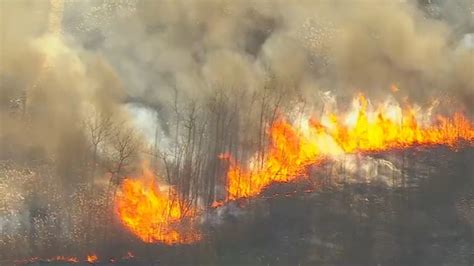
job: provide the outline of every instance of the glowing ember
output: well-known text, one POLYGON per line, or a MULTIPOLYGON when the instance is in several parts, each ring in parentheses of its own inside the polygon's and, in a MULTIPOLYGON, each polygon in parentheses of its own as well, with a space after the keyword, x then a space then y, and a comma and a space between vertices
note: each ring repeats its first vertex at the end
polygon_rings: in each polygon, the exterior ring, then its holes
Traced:
POLYGON ((220 207, 224 205, 224 202, 222 201, 214 201, 211 205, 212 208, 216 208, 220 207))
MULTIPOLYGON (((76 257, 58 256, 47 258, 34 257, 26 259, 14 261, 15 265, 24 265, 38 263, 69 263, 67 264, 84 263, 95 264, 99 262, 99 257, 95 254, 91 254, 86 256, 84 260, 80 260, 80 259, 76 257)), ((133 252, 128 251, 127 253, 118 260, 113 258, 111 258, 108 262, 112 263, 116 263, 122 261, 126 261, 130 260, 134 258, 133 252)))
POLYGON ((174 190, 170 188, 165 191, 161 191, 156 181, 153 173, 145 166, 143 170, 143 176, 135 179, 130 178, 126 178, 121 187, 121 193, 116 200, 116 211, 122 223, 133 233, 142 240, 149 243, 160 242, 167 244, 185 244, 192 243, 201 239, 201 235, 195 231, 192 225, 197 212, 197 210, 180 200, 174 190))
POLYGON ((96 263, 98 261, 98 257, 94 254, 90 255, 88 255, 86 259, 87 262, 92 263, 96 263))
POLYGON ((446 145, 454 148, 459 141, 474 142, 474 126, 460 113, 456 113, 451 117, 438 116, 434 121, 429 121, 430 117, 423 116, 421 111, 411 107, 401 108, 397 105, 387 103, 371 110, 365 96, 359 95, 353 102, 353 110, 343 115, 331 113, 326 114, 319 120, 313 118, 302 121, 301 125, 295 126, 281 118, 274 122, 269 131, 270 141, 269 146, 263 160, 259 163, 250 162, 250 167, 244 168, 238 166, 229 154, 224 154, 220 157, 229 161, 230 165, 227 175, 228 187, 228 199, 256 196, 267 186, 273 182, 286 182, 305 175, 307 167, 319 162, 323 159, 347 153, 388 150, 408 147, 416 145, 446 145))
POLYGON ((134 257, 133 253, 129 251, 130 252, 126 252, 128 253, 121 258, 124 260, 128 260, 134 258, 134 257))

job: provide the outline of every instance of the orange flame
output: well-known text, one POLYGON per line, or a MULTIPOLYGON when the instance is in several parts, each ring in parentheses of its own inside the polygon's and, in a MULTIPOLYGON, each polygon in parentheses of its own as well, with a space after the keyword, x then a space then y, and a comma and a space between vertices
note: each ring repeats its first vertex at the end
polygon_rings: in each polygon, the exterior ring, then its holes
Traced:
POLYGON ((97 255, 93 254, 89 255, 87 255, 86 261, 89 263, 95 263, 99 260, 98 259, 97 255))
MULTIPOLYGON (((430 119, 431 107, 427 115, 423 115, 419 109, 409 106, 403 109, 396 104, 386 103, 373 110, 365 97, 360 95, 354 99, 352 111, 344 114, 327 113, 319 120, 314 118, 304 119, 295 125, 282 118, 277 119, 271 126, 269 131, 270 143, 263 156, 258 154, 252 158, 247 168, 240 167, 230 154, 221 154, 220 158, 229 162, 229 168, 227 174, 227 200, 256 196, 267 186, 274 182, 288 182, 300 176, 306 176, 308 167, 328 158, 356 152, 374 152, 408 147, 416 145, 446 145, 453 148, 460 142, 464 141, 470 143, 474 143, 474 126, 460 113, 456 113, 451 117, 438 116, 434 123, 430 119)), ((126 178, 121 187, 121 194, 117 197, 115 206, 121 222, 133 233, 146 243, 161 242, 167 244, 181 244, 192 243, 201 239, 200 233, 192 228, 193 221, 199 212, 178 198, 176 192, 171 188, 164 192, 159 187, 152 172, 145 165, 143 176, 136 179, 126 178)), ((226 202, 213 202, 212 207, 218 208, 226 202)))
POLYGON ((126 178, 121 187, 121 193, 116 200, 116 207, 117 213, 122 223, 133 233, 142 240, 148 243, 161 242, 167 244, 187 244, 195 242, 201 239, 201 235, 192 228, 192 223, 198 211, 191 207, 177 197, 176 192, 171 188, 166 191, 162 191, 156 182, 156 178, 150 169, 145 165, 143 171, 143 176, 135 179, 126 178), (189 225, 182 224, 185 221, 189 221, 189 225))
POLYGON ((291 124, 282 118, 275 121, 269 131, 270 141, 267 152, 259 162, 251 161, 248 168, 243 168, 238 165, 229 154, 223 154, 219 158, 228 160, 230 164, 227 174, 227 191, 229 200, 245 197, 256 196, 267 186, 273 182, 288 182, 299 176, 305 176, 307 167, 329 157, 347 153, 374 151, 379 151, 409 147, 415 145, 436 145, 440 144, 455 147, 459 141, 474 142, 474 126, 460 113, 456 113, 451 117, 438 116, 436 123, 428 123, 419 110, 409 107, 402 109, 398 105, 386 104, 380 106, 374 110, 369 110, 369 105, 367 99, 361 95, 354 99, 352 112, 341 115, 331 113, 325 115, 319 120, 313 118, 302 121, 301 125, 297 126, 291 124))

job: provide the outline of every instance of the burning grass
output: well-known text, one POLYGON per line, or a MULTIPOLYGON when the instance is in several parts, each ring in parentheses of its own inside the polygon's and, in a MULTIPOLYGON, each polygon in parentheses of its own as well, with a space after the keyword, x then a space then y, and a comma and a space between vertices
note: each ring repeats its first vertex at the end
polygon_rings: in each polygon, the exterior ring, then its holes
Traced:
POLYGON ((458 112, 449 117, 437 116, 434 121, 421 110, 410 106, 403 108, 397 105, 385 103, 375 108, 369 108, 368 101, 363 95, 354 98, 352 111, 342 114, 328 113, 319 120, 312 118, 301 121, 299 126, 292 124, 284 118, 277 119, 270 128, 269 132, 270 144, 266 154, 260 157, 255 156, 248 166, 242 166, 236 163, 229 154, 223 154, 221 158, 229 160, 230 164, 227 175, 228 187, 227 185, 228 199, 232 200, 244 197, 252 197, 258 195, 265 187, 274 182, 285 182, 290 181, 299 176, 307 175, 307 168, 328 158, 336 158, 347 153, 376 152, 406 148, 417 145, 444 145, 455 148, 459 142, 473 143, 474 139, 474 127, 462 113, 458 112))
POLYGON ((197 212, 197 210, 187 205, 177 197, 175 191, 170 187, 168 191, 161 190, 152 171, 146 166, 143 167, 143 176, 133 179, 129 178, 124 180, 121 193, 116 200, 116 211, 122 223, 132 232, 143 241, 148 243, 161 242, 167 244, 187 244, 195 242, 201 239, 200 233, 194 230, 192 224, 197 212), (192 225, 188 226, 183 225, 182 221, 188 221, 192 225))
MULTIPOLYGON (((360 95, 354 98, 352 109, 346 113, 327 113, 320 119, 308 118, 293 124, 281 116, 269 128, 269 145, 264 156, 255 155, 248 165, 239 165, 230 154, 222 154, 220 158, 229 162, 229 168, 227 172, 227 199, 222 202, 214 202, 211 207, 218 208, 228 201, 257 196, 269 185, 276 182, 285 183, 308 175, 308 168, 329 159, 338 160, 348 154, 380 152, 417 146, 444 145, 454 149, 462 142, 472 144, 474 140, 474 126, 462 113, 457 112, 450 116, 438 116, 434 119, 430 118, 431 109, 426 111, 410 106, 402 108, 399 105, 387 102, 374 108, 364 96, 360 95)), ((160 242, 166 244, 189 244, 199 241, 203 236, 192 226, 198 214, 198 210, 189 206, 179 198, 172 188, 161 190, 156 181, 156 176, 145 166, 143 175, 135 179, 127 179, 122 183, 121 192, 116 201, 117 213, 122 223, 141 240, 148 243, 160 242)))

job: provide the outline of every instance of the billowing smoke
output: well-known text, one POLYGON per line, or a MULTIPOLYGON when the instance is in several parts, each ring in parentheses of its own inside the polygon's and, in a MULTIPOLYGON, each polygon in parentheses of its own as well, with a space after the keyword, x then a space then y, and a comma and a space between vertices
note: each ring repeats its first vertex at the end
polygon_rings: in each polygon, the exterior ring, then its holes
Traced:
MULTIPOLYGON (((352 96, 354 91, 368 92, 374 97, 386 95, 391 84, 395 84, 414 101, 424 101, 441 95, 455 96, 469 108, 473 95, 473 53, 463 36, 473 31, 472 1, 308 1, 304 2, 272 1, 126 1, 64 1, 58 34, 48 33, 53 6, 45 2, 34 4, 35 14, 30 14, 26 1, 2 3, 5 17, 2 21, 2 94, 5 107, 25 94, 24 112, 42 113, 33 119, 39 127, 47 125, 45 129, 37 131, 44 143, 49 138, 56 140, 63 130, 74 128, 66 122, 74 122, 87 102, 104 112, 113 112, 124 101, 135 102, 159 110, 161 123, 165 124, 170 119, 173 103, 182 110, 190 101, 201 104, 220 91, 231 97, 243 96, 246 100, 269 87, 288 97, 302 98, 311 103, 321 102, 321 91, 334 91, 339 96, 352 96), (50 66, 43 66, 45 60, 50 60, 50 66), (38 107, 42 112, 33 112, 38 107), (46 118, 50 123, 41 122, 46 118)), ((242 97, 233 100, 243 101, 242 97)))
POLYGON ((65 27, 76 33, 75 39, 85 47, 101 54, 113 65, 125 86, 128 96, 136 100, 163 107, 162 112, 172 103, 176 95, 183 101, 201 101, 217 90, 254 92, 263 90, 270 80, 275 81, 271 89, 284 89, 286 96, 298 95, 309 101, 318 101, 319 91, 336 91, 338 95, 351 95, 355 91, 364 91, 376 96, 385 95, 391 84, 395 84, 413 100, 422 101, 442 95, 454 96, 464 100, 467 108, 473 92, 472 68, 473 52, 460 41, 466 33, 472 32, 472 1, 368 1, 308 1, 304 2, 272 1, 124 1, 117 3, 80 2, 71 3, 69 13, 76 13, 65 27))
POLYGON ((55 20, 62 21, 62 12, 61 1, 52 1, 51 7, 48 2, 33 3, 35 12, 31 12, 28 0, 17 2, 6 2, 2 4, 2 40, 1 56, 2 60, 1 79, 1 96, 2 106, 1 119, 4 150, 27 149, 37 149, 49 153, 58 153, 57 149, 70 149, 66 154, 62 153, 60 157, 81 151, 81 120, 95 112, 120 116, 120 103, 124 94, 121 82, 112 66, 101 56, 85 50, 75 43, 71 36, 62 33, 61 25, 55 25, 55 20), (57 7, 53 6, 55 2, 59 3, 57 7))
POLYGON ((106 172, 114 172, 119 161, 126 163, 133 160, 131 154, 121 159, 120 145, 128 152, 132 146, 138 146, 139 141, 136 136, 131 137, 131 124, 122 102, 125 95, 121 79, 105 57, 82 48, 63 28, 63 11, 69 4, 62 1, 3 1, 1 5, 0 90, 0 167, 2 177, 0 188, 2 192, 0 229, 3 233, 0 242, 1 258, 8 256, 24 256, 32 252, 39 252, 51 247, 51 234, 57 239, 73 239, 82 234, 87 216, 84 211, 90 211, 94 205, 103 203, 102 196, 95 197, 94 189, 88 189, 106 172), (65 217, 69 212, 69 223, 57 217, 65 217), (14 249, 17 244, 22 245, 23 249, 14 249), (124 139, 129 144, 123 145, 124 139))
MULTIPOLYGON (((225 168, 217 158, 220 153, 228 150, 239 160, 246 160, 257 151, 264 151, 266 126, 281 112, 300 112, 318 113, 333 95, 344 102, 356 92, 362 91, 374 99, 385 97, 393 84, 401 88, 396 97, 424 104, 435 98, 444 98, 443 102, 472 112, 474 97, 473 2, 468 0, 454 1, 396 1, 382 0, 286 1, 149 0, 91 1, 22 1, 1 1, 0 92, 0 156, 2 160, 49 166, 48 174, 53 181, 69 187, 108 174, 100 183, 104 187, 118 184, 122 176, 132 171, 138 147, 144 142, 155 146, 144 152, 165 181, 177 186, 183 198, 189 198, 196 204, 210 204, 223 193, 225 168), (143 134, 135 135, 133 126, 137 128, 143 134)), ((80 193, 71 188, 66 194, 80 193)), ((40 170, 33 170, 41 180, 40 170)))

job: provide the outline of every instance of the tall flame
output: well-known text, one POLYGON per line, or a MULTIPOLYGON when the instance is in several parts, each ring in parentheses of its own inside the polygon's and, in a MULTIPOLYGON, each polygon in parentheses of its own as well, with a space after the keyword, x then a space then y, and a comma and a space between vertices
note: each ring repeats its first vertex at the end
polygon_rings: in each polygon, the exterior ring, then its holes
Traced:
POLYGON ((438 116, 434 122, 430 124, 420 110, 412 107, 401 108, 397 105, 389 104, 384 104, 373 110, 369 110, 368 101, 362 94, 353 100, 353 110, 343 115, 331 113, 326 114, 319 120, 312 118, 302 121, 301 126, 294 126, 282 117, 273 123, 269 131, 270 141, 268 151, 260 164, 251 163, 249 168, 240 167, 227 153, 220 157, 229 160, 230 164, 227 176, 227 185, 228 199, 256 196, 267 186, 273 182, 286 182, 306 174, 307 167, 319 162, 325 158, 346 153, 389 150, 409 147, 415 145, 436 145, 440 144, 455 147, 459 141, 474 142, 474 126, 460 113, 456 113, 451 117, 438 116))
MULTIPOLYGON (((282 117, 276 120, 269 129, 270 141, 265 156, 254 156, 247 167, 242 167, 228 154, 223 154, 219 157, 229 161, 229 168, 227 174, 227 200, 256 196, 267 186, 274 182, 288 182, 298 177, 307 175, 307 168, 326 159, 349 153, 362 152, 373 152, 410 147, 416 145, 445 145, 455 148, 459 142, 474 143, 474 127, 462 113, 455 113, 450 117, 438 116, 434 121, 430 121, 431 108, 425 115, 419 108, 409 106, 402 108, 389 102, 383 104, 373 109, 362 94, 354 99, 351 111, 342 114, 330 113, 323 115, 321 119, 308 118, 292 124, 282 117)), ((160 242, 167 244, 192 243, 201 239, 201 234, 192 227, 198 212, 195 208, 190 207, 177 197, 177 193, 171 188, 164 192, 159 187, 152 172, 145 166, 143 175, 137 179, 126 178, 121 187, 121 193, 116 200, 116 209, 121 222, 142 240, 149 243, 160 242)), ((221 206, 223 202, 214 202, 213 207, 221 206)))
POLYGON ((185 244, 194 242, 200 240, 201 236, 193 227, 192 223, 197 213, 196 209, 190 206, 178 198, 174 190, 170 188, 166 191, 161 190, 152 171, 145 165, 143 169, 143 176, 136 178, 126 178, 121 187, 121 191, 116 200, 116 211, 122 223, 132 232, 143 241, 148 243, 159 242, 167 244, 185 244), (183 224, 183 221, 188 221, 189 225, 183 224))

